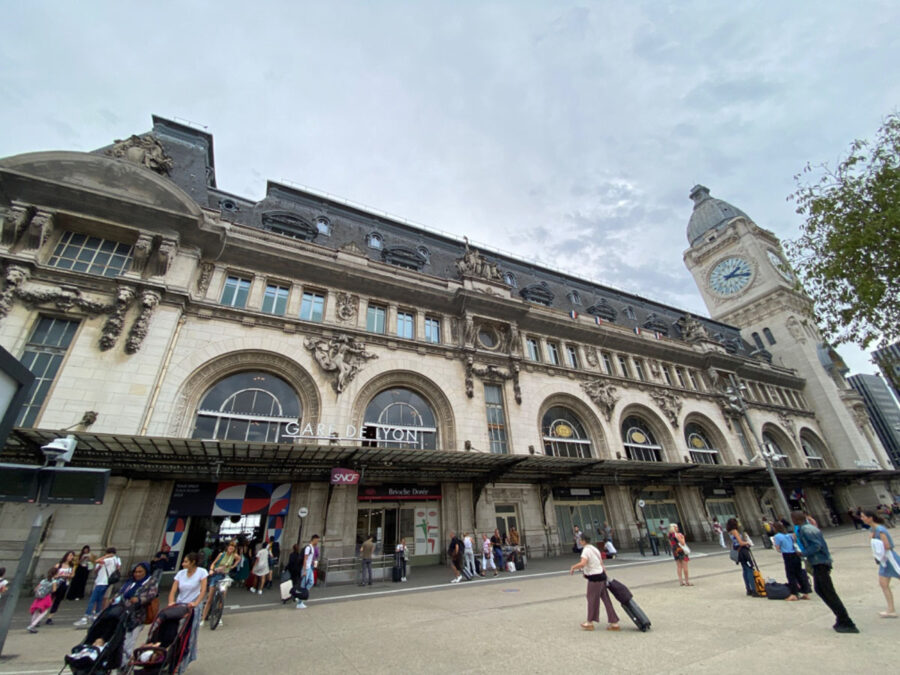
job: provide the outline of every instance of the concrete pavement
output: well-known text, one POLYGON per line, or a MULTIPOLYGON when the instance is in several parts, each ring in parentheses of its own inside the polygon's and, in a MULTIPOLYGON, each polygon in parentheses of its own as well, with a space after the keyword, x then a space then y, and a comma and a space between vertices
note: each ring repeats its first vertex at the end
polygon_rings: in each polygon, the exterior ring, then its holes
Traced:
MULTIPOLYGON (((696 545, 690 566, 695 587, 679 587, 671 558, 645 558, 632 554, 610 563, 609 573, 627 584, 654 624, 649 633, 638 633, 621 610, 622 632, 580 631, 579 624, 585 617, 584 580, 566 573, 575 556, 532 561, 526 571, 462 584, 449 584, 450 573, 438 567, 411 571, 409 584, 381 583, 371 587, 337 586, 314 590, 307 610, 296 610, 277 601, 277 590, 260 596, 232 590, 222 627, 214 632, 202 628, 199 660, 190 667, 190 673, 243 673, 264 668, 266 672, 366 673, 397 672, 447 673, 470 672, 562 673, 584 668, 634 673, 726 672, 735 669, 777 668, 795 673, 841 673, 893 669, 900 621, 877 618, 884 605, 865 533, 847 531, 825 532, 835 558, 834 584, 862 634, 842 635, 832 632, 833 616, 818 598, 796 603, 749 598, 744 593, 740 571, 717 546, 696 545)), ((0 664, 0 675, 37 675, 57 672, 68 649, 81 637, 71 625, 78 612, 64 605, 57 626, 42 628, 39 635, 28 635, 18 613, 0 664)), ((755 551, 764 575, 784 580, 781 557, 773 551, 755 551)))

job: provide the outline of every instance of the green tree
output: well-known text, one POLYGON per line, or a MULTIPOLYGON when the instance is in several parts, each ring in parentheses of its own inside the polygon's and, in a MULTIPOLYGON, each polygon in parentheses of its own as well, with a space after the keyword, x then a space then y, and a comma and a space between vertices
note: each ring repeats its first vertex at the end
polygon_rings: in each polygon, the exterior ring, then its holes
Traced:
POLYGON ((794 177, 798 189, 789 198, 797 203, 796 212, 806 218, 799 238, 787 243, 786 249, 801 283, 814 302, 816 317, 827 338, 835 344, 855 343, 865 350, 873 341, 883 346, 900 338, 900 113, 894 112, 882 124, 874 141, 854 140, 847 155, 833 170, 826 165, 814 167, 808 164, 802 172, 794 177))

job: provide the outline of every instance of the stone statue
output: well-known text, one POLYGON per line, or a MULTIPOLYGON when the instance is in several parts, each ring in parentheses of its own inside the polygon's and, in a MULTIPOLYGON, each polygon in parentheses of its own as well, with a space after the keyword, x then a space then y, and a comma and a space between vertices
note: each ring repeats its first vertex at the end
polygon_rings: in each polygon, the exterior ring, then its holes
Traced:
POLYGON ((474 321, 470 315, 465 317, 464 341, 464 345, 469 347, 474 346, 477 332, 474 321))
POLYGON ((32 206, 25 207, 16 205, 11 207, 4 215, 2 233, 2 243, 6 245, 11 245, 18 241, 21 236, 25 231, 36 212, 36 208, 32 206))
POLYGON ((132 325, 128 338, 125 344, 125 352, 129 354, 135 354, 140 348, 149 331, 149 324, 155 309, 161 300, 161 296, 159 292, 150 289, 146 289, 141 292, 140 301, 141 310, 139 316, 132 325))
POLYGON ((675 428, 679 427, 678 417, 683 405, 680 397, 670 391, 660 390, 655 390, 650 392, 651 396, 670 421, 670 424, 675 428))
POLYGON ((608 422, 611 421, 614 409, 619 399, 616 387, 598 378, 582 383, 582 388, 589 397, 603 412, 608 422))
POLYGON ((214 268, 214 263, 207 261, 200 262, 199 273, 197 281, 197 290, 199 295, 205 296, 208 290, 214 268))
POLYGON ((483 256, 474 249, 469 247, 468 238, 464 238, 465 242, 465 251, 463 256, 456 260, 456 264, 457 272, 460 277, 473 276, 479 277, 493 281, 502 281, 502 276, 496 263, 490 262, 483 256))
POLYGON ((152 237, 145 234, 141 234, 133 247, 132 258, 131 271, 141 275, 145 269, 150 256, 153 242, 152 237))
POLYGON ((520 353, 521 343, 519 335, 518 325, 516 321, 512 321, 509 326, 505 348, 505 349, 510 355, 514 355, 520 353))
POLYGON ((27 227, 27 235, 24 239, 26 249, 40 250, 49 238, 53 230, 55 224, 55 220, 53 214, 48 212, 38 211, 32 218, 30 223, 27 227))
POLYGON ((114 347, 122 330, 124 325, 125 315, 135 296, 135 290, 127 286, 118 286, 117 293, 112 312, 103 327, 99 345, 101 351, 106 351, 114 347))
POLYGON ((680 328, 682 336, 685 341, 693 341, 701 339, 705 339, 709 337, 708 333, 704 326, 698 321, 692 317, 688 312, 677 322, 680 328))
POLYGON ((172 239, 163 239, 159 245, 157 253, 156 265, 152 275, 155 276, 166 276, 177 251, 177 242, 172 239))
POLYGON ((367 360, 377 358, 377 355, 367 352, 364 344, 354 340, 348 335, 338 335, 328 340, 324 338, 315 339, 307 338, 304 342, 304 346, 312 353, 315 360, 324 371, 333 374, 332 386, 338 394, 342 393, 347 385, 359 371, 367 360))
POLYGON ((6 269, 4 290, 0 294, 0 318, 6 317, 12 307, 14 300, 22 285, 28 279, 29 271, 27 268, 16 265, 10 264, 6 269))
POLYGON ((174 166, 174 162, 166 153, 163 147, 158 140, 149 134, 142 136, 132 135, 129 139, 115 141, 113 147, 105 151, 108 156, 129 161, 142 166, 162 175, 168 175, 174 166))

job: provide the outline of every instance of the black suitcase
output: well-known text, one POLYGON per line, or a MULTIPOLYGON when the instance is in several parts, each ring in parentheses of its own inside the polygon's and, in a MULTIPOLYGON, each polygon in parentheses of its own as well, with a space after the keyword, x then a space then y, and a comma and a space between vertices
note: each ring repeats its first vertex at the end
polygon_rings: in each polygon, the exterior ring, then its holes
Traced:
POLYGON ((607 586, 609 591, 621 605, 623 609, 636 626, 641 632, 645 632, 650 629, 651 623, 648 617, 636 602, 630 590, 621 582, 614 579, 609 579, 607 586))
POLYGON ((525 569, 525 563, 524 556, 520 555, 515 558, 515 566, 517 571, 521 571, 525 569))
POLYGON ((783 600, 787 598, 791 595, 790 585, 774 582, 767 582, 765 585, 766 597, 771 600, 783 600))
POLYGON ((400 583, 402 576, 402 568, 398 566, 394 566, 392 569, 392 581, 396 583, 400 583))
POLYGON ((294 600, 304 601, 309 598, 309 589, 298 584, 291 589, 291 595, 294 600))

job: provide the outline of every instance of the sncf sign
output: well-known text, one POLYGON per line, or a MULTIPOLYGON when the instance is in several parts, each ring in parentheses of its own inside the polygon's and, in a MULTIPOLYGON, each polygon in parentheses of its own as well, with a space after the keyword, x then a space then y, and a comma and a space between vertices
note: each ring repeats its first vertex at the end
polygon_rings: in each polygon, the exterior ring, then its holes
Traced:
POLYGON ((333 468, 331 472, 331 484, 336 485, 353 485, 358 483, 360 478, 360 474, 354 470, 341 468, 333 468))

